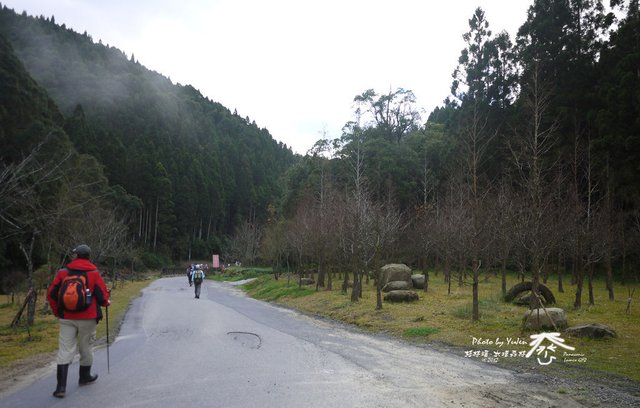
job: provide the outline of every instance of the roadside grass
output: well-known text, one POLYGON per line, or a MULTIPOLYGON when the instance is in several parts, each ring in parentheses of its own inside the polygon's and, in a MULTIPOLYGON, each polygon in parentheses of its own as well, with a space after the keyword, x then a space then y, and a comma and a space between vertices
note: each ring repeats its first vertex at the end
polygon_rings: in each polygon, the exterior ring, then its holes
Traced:
MULTIPOLYGON (((28 328, 26 324, 27 316, 26 308, 22 315, 19 325, 13 329, 9 326, 21 306, 24 299, 24 294, 17 296, 13 304, 9 296, 2 296, 4 303, 0 304, 0 352, 0 368, 4 369, 22 361, 44 353, 51 353, 56 351, 58 347, 58 320, 51 312, 46 302, 46 295, 45 291, 39 291, 37 300, 35 320, 33 325, 28 328)), ((109 331, 110 341, 114 340, 119 330, 120 324, 132 300, 140 295, 141 290, 150 284, 151 280, 121 282, 111 293, 111 305, 109 309, 109 331)), ((104 319, 98 324, 96 335, 97 343, 106 343, 106 320, 105 309, 103 308, 104 319)))
POLYGON ((245 267, 234 266, 226 268, 221 272, 212 273, 208 274, 207 278, 216 281, 236 281, 253 278, 257 278, 257 277, 272 273, 272 268, 262 267, 245 267))
POLYGON ((409 328, 404 331, 403 334, 406 337, 425 337, 438 332, 439 330, 438 328, 428 327, 417 327, 413 328, 409 328))
MULTIPOLYGON (((527 308, 502 301, 499 277, 490 274, 487 279, 483 276, 479 285, 479 300, 480 320, 474 323, 471 318, 472 306, 472 287, 467 284, 460 287, 453 281, 449 295, 442 274, 431 273, 428 293, 418 289, 420 299, 413 303, 393 303, 383 302, 382 310, 375 310, 376 302, 375 286, 372 280, 363 286, 363 297, 357 302, 350 302, 350 291, 344 295, 340 289, 315 291, 315 287, 306 286, 301 289, 293 281, 288 284, 286 279, 274 280, 272 276, 263 276, 243 286, 250 296, 288 306, 310 314, 323 316, 351 324, 372 332, 384 333, 426 343, 430 342, 455 346, 463 357, 466 350, 488 350, 490 357, 494 352, 501 352, 509 350, 529 351, 530 335, 537 333, 523 331, 522 319, 527 308), (484 340, 494 344, 480 344, 484 340)), ((582 299, 583 307, 579 310, 574 310, 575 287, 565 278, 565 293, 558 292, 556 279, 551 277, 546 285, 556 296, 557 304, 552 306, 564 309, 570 326, 591 323, 606 324, 617 332, 617 338, 596 340, 563 336, 566 344, 576 348, 573 352, 557 347, 555 365, 546 366, 545 370, 567 367, 570 371, 599 370, 640 381, 640 365, 637 357, 640 353, 640 307, 634 299, 629 314, 625 313, 627 305, 627 288, 615 283, 616 301, 609 301, 604 279, 594 280, 595 305, 589 306, 586 284, 582 299), (586 361, 564 361, 564 352, 581 354, 586 361)), ((507 289, 519 282, 515 274, 507 277, 507 289)), ((526 364, 542 370, 535 358, 525 359, 526 364)), ((509 358, 502 358, 501 363, 509 364, 509 358)), ((334 282, 339 281, 340 277, 335 277, 334 282)))
POLYGON ((309 296, 314 294, 315 290, 304 286, 300 289, 297 283, 289 282, 289 285, 285 284, 283 285, 281 280, 275 280, 271 275, 263 275, 255 280, 244 285, 245 288, 252 289, 252 296, 258 299, 268 301, 275 301, 282 298, 287 298, 292 299, 309 296))

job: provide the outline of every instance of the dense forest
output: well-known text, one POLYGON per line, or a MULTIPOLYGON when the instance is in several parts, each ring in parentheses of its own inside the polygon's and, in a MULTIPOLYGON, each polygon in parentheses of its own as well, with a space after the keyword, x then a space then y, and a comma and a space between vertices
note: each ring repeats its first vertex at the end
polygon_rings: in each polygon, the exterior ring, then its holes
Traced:
POLYGON ((369 89, 354 97, 354 113, 338 139, 320 139, 304 158, 295 157, 287 147, 274 141, 268 132, 207 98, 190 86, 174 85, 170 80, 139 65, 133 57, 56 24, 53 18, 22 16, 4 8, 0 15, 0 34, 3 38, 0 113, 2 119, 1 270, 24 270, 25 258, 37 265, 60 256, 77 236, 106 247, 101 260, 123 265, 134 257, 164 256, 179 260, 216 252, 251 263, 270 263, 276 272, 288 269, 317 272, 317 288, 332 289, 331 271, 345 271, 342 289, 352 286, 352 299, 357 301, 361 284, 385 262, 399 261, 427 271, 436 266, 450 283, 471 285, 475 297, 482 274, 494 273, 504 275, 509 269, 534 282, 534 289, 553 274, 559 292, 574 284, 576 308, 581 307, 584 284, 593 303, 592 279, 605 276, 613 300, 613 279, 637 283, 640 244, 640 14, 638 1, 534 0, 514 39, 506 31, 494 32, 481 8, 471 16, 458 61, 437 61, 452 66, 451 95, 426 118, 422 118, 412 90, 400 88, 383 93, 369 89), (109 247, 104 233, 86 234, 100 220, 122 229, 120 242, 109 247))
POLYGON ((94 42, 88 34, 79 34, 55 23, 55 18, 33 17, 0 6, 1 71, 0 114, 1 161, 0 264, 6 291, 28 269, 36 269, 45 263, 57 268, 75 242, 86 242, 94 249, 96 260, 120 267, 150 266, 159 267, 173 260, 201 259, 226 250, 235 228, 243 222, 264 223, 268 207, 279 200, 284 172, 298 159, 287 146, 275 141, 266 129, 258 128, 255 123, 206 98, 190 85, 174 84, 167 78, 142 66, 116 48, 94 42))

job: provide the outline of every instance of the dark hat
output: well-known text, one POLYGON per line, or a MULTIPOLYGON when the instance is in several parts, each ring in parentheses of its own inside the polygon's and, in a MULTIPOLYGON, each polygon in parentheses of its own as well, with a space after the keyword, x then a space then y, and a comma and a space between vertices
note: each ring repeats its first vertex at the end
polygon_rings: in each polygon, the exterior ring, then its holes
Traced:
POLYGON ((80 258, 87 258, 91 255, 91 250, 89 246, 85 244, 80 244, 82 245, 79 245, 71 251, 75 254, 80 258))

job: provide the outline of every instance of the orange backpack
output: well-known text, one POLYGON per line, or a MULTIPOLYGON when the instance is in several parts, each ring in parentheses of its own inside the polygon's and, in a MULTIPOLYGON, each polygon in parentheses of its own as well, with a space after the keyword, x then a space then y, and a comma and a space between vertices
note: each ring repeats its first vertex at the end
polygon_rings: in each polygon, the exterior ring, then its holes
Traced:
POLYGON ((88 279, 86 273, 82 270, 80 274, 69 272, 62 280, 58 294, 58 303, 60 307, 66 311, 76 312, 86 310, 91 304, 91 293, 88 288, 88 279))

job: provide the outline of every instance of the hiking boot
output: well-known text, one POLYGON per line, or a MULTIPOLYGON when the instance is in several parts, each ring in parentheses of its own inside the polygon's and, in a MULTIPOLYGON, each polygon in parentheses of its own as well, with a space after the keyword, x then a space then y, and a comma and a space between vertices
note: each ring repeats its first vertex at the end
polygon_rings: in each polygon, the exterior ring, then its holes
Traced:
POLYGON ((62 398, 65 396, 66 387, 66 383, 68 371, 68 364, 63 365, 57 365, 57 385, 56 389, 53 393, 53 397, 62 398))
POLYGON ((92 383, 96 381, 98 377, 98 375, 91 375, 91 366, 80 366, 79 375, 79 385, 87 385, 92 383))

